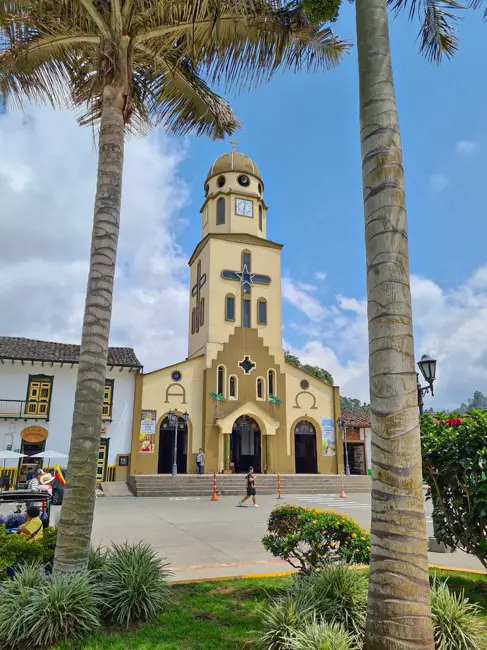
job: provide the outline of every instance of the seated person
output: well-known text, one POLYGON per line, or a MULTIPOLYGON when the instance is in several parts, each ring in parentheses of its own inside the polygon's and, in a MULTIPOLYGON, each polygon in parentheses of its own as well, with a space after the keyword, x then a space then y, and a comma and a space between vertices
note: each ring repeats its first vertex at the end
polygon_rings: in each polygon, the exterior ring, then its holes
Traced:
POLYGON ((43 523, 40 518, 40 511, 38 507, 34 506, 29 506, 26 511, 26 523, 22 525, 18 528, 17 533, 26 536, 28 543, 42 539, 43 535, 43 523))
POLYGON ((41 469, 37 469, 35 472, 34 478, 29 482, 27 487, 29 490, 47 493, 51 495, 52 493, 52 482, 54 481, 54 477, 50 474, 45 472, 41 469))

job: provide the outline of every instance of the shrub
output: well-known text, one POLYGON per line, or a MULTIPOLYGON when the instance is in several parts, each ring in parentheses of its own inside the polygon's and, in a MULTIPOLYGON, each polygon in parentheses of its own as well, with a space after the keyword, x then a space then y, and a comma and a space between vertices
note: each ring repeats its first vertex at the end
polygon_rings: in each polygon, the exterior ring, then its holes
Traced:
POLYGON ((290 647, 290 639, 295 632, 302 629, 310 620, 314 612, 313 602, 311 594, 307 594, 304 590, 299 591, 290 589, 284 593, 281 597, 274 601, 264 610, 262 619, 263 627, 263 633, 259 640, 258 647, 262 650, 285 650, 290 647))
POLYGON ((292 505, 285 505, 274 508, 269 518, 268 533, 262 540, 265 548, 275 556, 285 560, 304 574, 309 574, 316 569, 334 561, 341 561, 351 564, 368 564, 370 560, 370 534, 359 526, 357 522, 346 515, 324 510, 292 505))
POLYGON ((294 650, 354 650, 358 647, 355 638, 345 630, 339 624, 320 621, 315 618, 302 629, 296 632, 290 637, 288 647, 294 650))
POLYGON ((329 623, 336 623, 340 625, 357 639, 361 639, 364 633, 366 617, 368 592, 368 576, 365 572, 351 571, 346 566, 338 564, 325 567, 321 572, 317 572, 309 576, 299 576, 296 582, 299 586, 300 591, 304 590, 308 592, 313 601, 314 611, 325 621, 329 623))
POLYGON ((435 645, 435 650, 482 650, 485 646, 483 641, 486 629, 478 615, 481 610, 480 606, 470 602, 463 592, 456 594, 450 591, 446 582, 437 582, 435 577, 431 591, 431 600, 435 645))
POLYGON ((54 556, 54 551, 56 543, 57 531, 53 528, 45 528, 42 540, 31 542, 28 541, 25 536, 7 533, 6 528, 0 525, 0 582, 7 578, 6 571, 7 567, 16 567, 19 563, 26 564, 40 563, 45 566, 46 570, 50 571, 54 556))
POLYGON ((13 580, 9 580, 0 587, 0 644, 4 647, 16 647, 29 648, 39 646, 48 646, 69 641, 78 641, 86 634, 95 630, 99 625, 99 613, 90 578, 85 574, 77 574, 45 578, 41 578, 41 563, 20 567, 13 580))
POLYGON ((99 546, 95 548, 91 546, 90 550, 89 561, 88 565, 88 569, 92 576, 95 581, 99 580, 101 575, 103 566, 106 559, 106 551, 99 546))
POLYGON ((367 602, 368 578, 367 574, 349 570, 346 566, 334 564, 310 575, 297 575, 281 595, 268 606, 263 615, 264 634, 261 638, 260 647, 264 650, 285 650, 296 647, 290 642, 296 632, 305 630, 314 621, 323 621, 330 625, 338 626, 346 632, 348 637, 359 647, 362 641, 365 625, 367 602))
POLYGON ((116 623, 128 626, 132 623, 142 621, 152 621, 165 607, 168 597, 168 585, 166 579, 170 572, 164 569, 167 565, 163 563, 151 546, 143 541, 133 545, 125 543, 121 545, 114 544, 107 552, 100 568, 100 586, 103 598, 102 611, 106 618, 116 623))
POLYGON ((421 421, 421 437, 424 479, 428 485, 428 497, 433 499, 434 508, 433 517, 435 528, 435 538, 451 547, 457 546, 469 553, 476 555, 487 570, 487 477, 485 470, 487 463, 487 411, 474 410, 461 417, 450 414, 425 414, 421 421))

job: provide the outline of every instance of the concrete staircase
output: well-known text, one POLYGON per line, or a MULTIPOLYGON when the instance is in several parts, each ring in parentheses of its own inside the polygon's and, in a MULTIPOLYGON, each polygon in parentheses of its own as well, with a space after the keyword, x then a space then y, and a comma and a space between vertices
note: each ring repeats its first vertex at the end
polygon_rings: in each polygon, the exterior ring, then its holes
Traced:
MULTIPOLYGON (((213 491, 213 475, 207 474, 199 478, 193 474, 188 475, 180 475, 174 478, 169 475, 130 475, 127 486, 136 497, 174 497, 179 496, 210 497, 213 491)), ((338 493, 342 488, 342 476, 327 474, 284 474, 280 476, 281 482, 281 494, 307 494, 338 493)), ((245 494, 245 474, 225 475, 217 474, 217 494, 237 496, 245 494)), ((354 476, 343 477, 344 488, 348 492, 369 492, 371 488, 371 476, 354 476)), ((256 484, 258 494, 277 494, 278 487, 276 474, 258 474, 256 484)))

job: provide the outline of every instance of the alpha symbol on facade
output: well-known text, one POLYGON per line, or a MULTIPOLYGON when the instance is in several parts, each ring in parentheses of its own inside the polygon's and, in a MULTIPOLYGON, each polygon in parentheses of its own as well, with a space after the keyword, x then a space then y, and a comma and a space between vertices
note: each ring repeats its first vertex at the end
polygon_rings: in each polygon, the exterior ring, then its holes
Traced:
POLYGON ((243 360, 239 362, 239 366, 244 370, 245 374, 250 374, 253 369, 254 369, 256 365, 251 359, 248 355, 246 355, 243 360))
POLYGON ((197 264, 197 276, 196 283, 192 288, 192 294, 196 299, 195 305, 192 310, 192 333, 198 332, 200 328, 204 323, 204 298, 201 297, 201 289, 206 281, 206 274, 201 274, 201 260, 199 260, 197 264))

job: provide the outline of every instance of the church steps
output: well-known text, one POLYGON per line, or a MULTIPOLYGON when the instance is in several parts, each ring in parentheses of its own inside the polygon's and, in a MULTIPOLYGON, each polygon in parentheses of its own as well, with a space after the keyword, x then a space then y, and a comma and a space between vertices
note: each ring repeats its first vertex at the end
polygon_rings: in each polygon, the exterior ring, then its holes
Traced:
MULTIPOLYGON (((174 478, 169 475, 136 475, 129 478, 129 487, 136 496, 145 497, 210 496, 213 491, 213 477, 209 475, 198 478, 194 475, 184 475, 174 478)), ((342 477, 335 475, 294 475, 281 475, 281 494, 307 494, 336 493, 342 490, 342 477)), ((217 490, 219 494, 239 496, 245 491, 245 474, 237 475, 217 475, 217 490)), ((346 491, 355 492, 369 492, 371 488, 371 479, 368 475, 343 477, 343 484, 346 491)), ((277 475, 263 475, 258 475, 258 494, 277 494, 277 475)))

